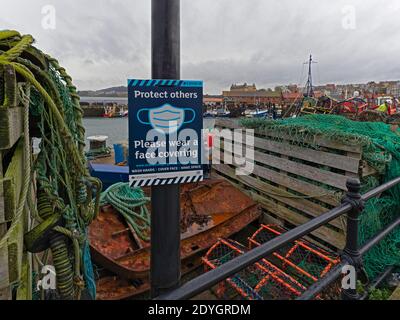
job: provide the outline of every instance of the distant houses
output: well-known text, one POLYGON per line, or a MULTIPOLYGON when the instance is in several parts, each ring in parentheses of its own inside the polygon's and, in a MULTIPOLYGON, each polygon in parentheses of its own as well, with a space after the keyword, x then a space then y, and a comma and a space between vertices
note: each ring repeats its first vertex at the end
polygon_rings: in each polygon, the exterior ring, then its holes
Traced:
POLYGON ((282 91, 277 91, 270 89, 257 89, 255 84, 247 85, 249 84, 245 83, 240 85, 234 84, 231 86, 229 91, 223 91, 222 94, 223 97, 226 102, 230 102, 239 105, 265 105, 269 103, 274 104, 280 104, 283 100, 282 91))
MULTIPOLYGON (((232 107, 237 106, 243 107, 262 106, 274 104, 277 105, 289 105, 303 98, 304 88, 291 84, 284 86, 278 86, 273 89, 269 88, 265 89, 258 89, 255 83, 250 84, 245 83, 241 84, 232 84, 228 90, 223 90, 221 95, 204 95, 203 102, 205 108, 216 108, 224 105, 232 107)), ((352 97, 357 94, 369 100, 384 95, 398 97, 400 96, 400 81, 382 81, 380 82, 370 82, 363 84, 335 84, 331 83, 326 85, 314 86, 314 97, 319 98, 326 95, 336 100, 343 100, 352 97)), ((127 105, 127 87, 121 86, 95 91, 83 91, 79 92, 81 99, 81 104, 87 108, 102 108, 107 105, 127 105)))

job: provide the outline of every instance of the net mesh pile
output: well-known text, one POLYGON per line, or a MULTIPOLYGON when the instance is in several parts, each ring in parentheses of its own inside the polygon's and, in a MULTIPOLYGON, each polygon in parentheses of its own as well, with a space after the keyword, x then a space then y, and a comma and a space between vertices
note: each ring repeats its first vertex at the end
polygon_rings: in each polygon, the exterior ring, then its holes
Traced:
MULTIPOLYGON (((302 117, 273 121, 261 119, 242 119, 241 124, 245 127, 255 129, 259 133, 272 130, 276 133, 288 134, 295 144, 310 148, 319 149, 318 145, 312 143, 316 136, 332 141, 352 146, 361 146, 363 151, 362 159, 378 172, 379 176, 362 179, 363 191, 369 190, 385 182, 392 180, 400 175, 400 131, 397 127, 379 122, 355 122, 340 116, 332 115, 310 115, 302 117)), ((383 228, 392 222, 398 217, 400 204, 400 186, 397 185, 386 192, 379 197, 369 200, 361 216, 360 229, 360 244, 361 246, 383 228)), ((364 256, 365 269, 369 277, 375 277, 384 270, 387 266, 400 264, 400 229, 397 228, 364 256)))

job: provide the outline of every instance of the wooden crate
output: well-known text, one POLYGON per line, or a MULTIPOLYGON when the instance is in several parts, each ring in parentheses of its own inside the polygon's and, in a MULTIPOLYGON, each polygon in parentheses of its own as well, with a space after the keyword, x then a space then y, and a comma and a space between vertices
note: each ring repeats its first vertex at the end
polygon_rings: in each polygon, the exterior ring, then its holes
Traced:
POLYGON ((20 285, 17 290, 16 297, 17 300, 31 300, 32 298, 32 254, 27 252, 24 252, 22 260, 21 274, 20 285))
MULTIPOLYGON (((30 258, 24 258, 23 237, 26 230, 29 219, 29 214, 28 210, 24 210, 23 214, 18 217, 16 215, 18 205, 23 187, 24 174, 25 170, 24 155, 24 141, 21 137, 23 132, 23 107, 20 100, 15 81, 15 74, 12 69, 5 67, 0 69, 0 78, 4 76, 2 83, 1 96, 6 98, 1 100, 0 113, 0 242, 0 300, 11 299, 11 286, 15 283, 19 282, 27 269, 31 270, 31 265, 30 258)), ((29 87, 21 83, 19 85, 29 96, 29 87)), ((20 297, 24 296, 28 296, 30 291, 24 290, 20 292, 20 297)))
POLYGON ((17 142, 23 131, 23 109, 20 104, 18 91, 19 91, 16 80, 16 74, 14 68, 11 66, 6 65, 4 66, 0 66, 0 78, 2 81, 0 90, 1 94, 0 95, 3 98, 0 102, 0 150, 11 149, 15 144, 17 142))
POLYGON ((23 237, 25 226, 25 215, 15 216, 20 194, 22 190, 23 172, 23 141, 20 142, 16 148, 11 161, 5 174, 3 181, 8 181, 9 185, 7 190, 4 190, 5 198, 5 208, 13 211, 6 211, 5 218, 11 222, 11 227, 7 230, 4 226, 7 224, 2 224, 5 230, 3 236, 7 236, 7 240, 0 247, 0 289, 7 287, 11 283, 18 281, 21 273, 21 268, 23 249, 23 237))
MULTIPOLYGON (((23 131, 23 107, 18 104, 20 104, 15 70, 12 66, 4 65, 0 65, 0 99, 0 162, 3 163, 3 157, 10 151, 22 135, 23 131)), ((9 195, 9 193, 14 191, 11 184, 13 182, 8 178, 3 176, 5 173, 1 163, 0 165, 0 225, 11 219, 10 213, 14 211, 14 207, 10 207, 14 201, 5 201, 5 199, 14 199, 15 195, 13 194, 9 195), (9 216, 6 218, 7 212, 9 216)))
MULTIPOLYGON (((244 175, 240 176, 236 174, 237 164, 228 163, 214 164, 213 167, 215 175, 226 179, 233 183, 251 196, 261 205, 266 214, 288 226, 298 226, 326 212, 339 204, 342 195, 346 190, 346 182, 349 177, 359 178, 363 176, 375 174, 375 170, 366 165, 362 159, 362 148, 327 140, 319 136, 296 142, 292 136, 270 131, 261 132, 255 129, 254 148, 254 169, 250 175, 244 175), (309 144, 318 148, 307 148, 309 144)), ((312 235, 321 243, 339 249, 343 248, 345 240, 345 219, 341 217, 314 231, 312 235)), ((224 138, 219 147, 217 143, 212 153, 216 152, 223 161, 223 153, 234 156, 241 156, 241 152, 232 147, 234 142, 230 139, 224 138)), ((230 120, 216 120, 216 129, 239 129, 237 122, 230 120)))

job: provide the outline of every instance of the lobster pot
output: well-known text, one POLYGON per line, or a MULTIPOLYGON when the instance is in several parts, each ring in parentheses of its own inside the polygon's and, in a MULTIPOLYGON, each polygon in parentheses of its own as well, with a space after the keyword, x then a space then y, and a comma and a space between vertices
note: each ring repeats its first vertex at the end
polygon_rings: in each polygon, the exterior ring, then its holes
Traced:
MULTIPOLYGON (((304 286, 308 287, 319 280, 321 278, 335 266, 340 261, 338 256, 332 253, 322 249, 307 241, 303 240, 298 240, 286 245, 266 258, 271 262, 304 286)), ((269 241, 287 231, 286 229, 276 225, 262 225, 249 239, 249 248, 253 248, 269 241)))
MULTIPOLYGON (((269 261, 263 259, 258 262, 242 270, 233 276, 220 283, 215 290, 218 297, 224 299, 228 299, 239 298, 249 300, 292 300, 299 296, 307 289, 297 281, 269 261)), ((210 249, 202 260, 207 270, 214 269, 242 254, 246 251, 246 248, 240 244, 231 240, 220 240, 210 249)))
POLYGON ((106 147, 108 136, 90 136, 92 137, 88 137, 90 152, 96 151, 100 149, 106 149, 106 147))

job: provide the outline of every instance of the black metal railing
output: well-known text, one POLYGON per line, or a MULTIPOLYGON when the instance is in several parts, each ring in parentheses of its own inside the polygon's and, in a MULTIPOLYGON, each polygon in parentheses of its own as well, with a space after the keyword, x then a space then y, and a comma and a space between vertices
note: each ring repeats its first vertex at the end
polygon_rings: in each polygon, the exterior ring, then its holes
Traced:
MULTIPOLYGON (((346 244, 341 257, 341 262, 325 276, 317 282, 308 288, 304 294, 297 299, 302 300, 306 300, 311 299, 333 282, 342 274, 342 270, 345 265, 353 265, 358 272, 362 267, 362 256, 393 230, 400 225, 400 218, 388 226, 368 242, 361 248, 358 247, 358 233, 359 217, 364 207, 364 202, 372 198, 377 196, 400 183, 400 177, 399 177, 372 190, 363 195, 359 194, 361 186, 359 180, 350 178, 347 182, 347 187, 348 191, 341 205, 306 223, 286 232, 281 235, 226 263, 219 267, 201 275, 170 292, 162 295, 156 298, 158 300, 176 300, 189 299, 199 294, 238 272, 271 254, 289 243, 309 234, 313 231, 335 219, 347 213, 347 223, 346 244)), ((360 299, 355 288, 342 289, 342 299, 360 299)))

